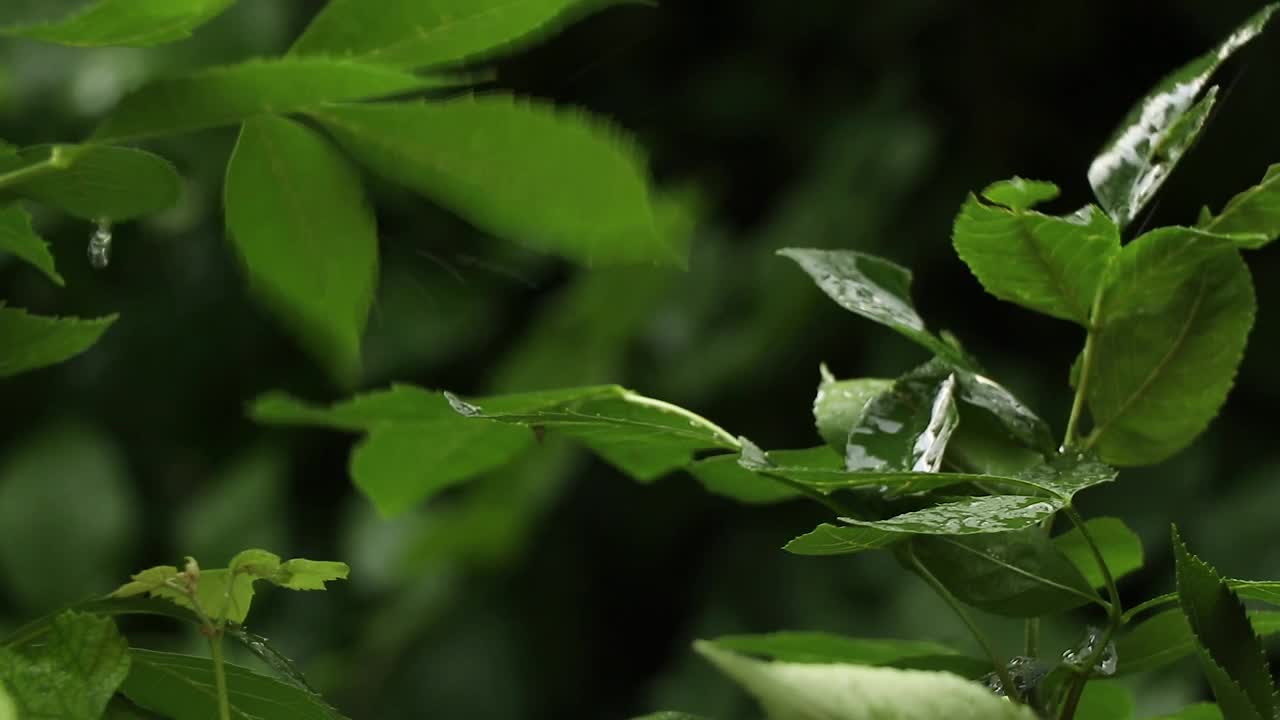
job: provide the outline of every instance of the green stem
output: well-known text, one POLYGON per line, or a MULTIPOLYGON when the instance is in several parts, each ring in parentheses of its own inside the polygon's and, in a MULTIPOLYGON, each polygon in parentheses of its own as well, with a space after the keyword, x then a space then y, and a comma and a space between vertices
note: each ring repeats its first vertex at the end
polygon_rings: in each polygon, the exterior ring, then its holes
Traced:
POLYGON ((1030 618, 1025 621, 1024 628, 1024 654, 1029 657, 1034 658, 1039 657, 1040 635, 1040 622, 1039 618, 1030 618))
POLYGON ((1097 644, 1093 652, 1085 661, 1083 670, 1076 675, 1069 688, 1067 696, 1058 720, 1073 720, 1080 698, 1090 676, 1105 652, 1107 646, 1119 628, 1125 621, 1125 617, 1114 578, 1099 547, 1089 531, 1085 522, 1073 506, 1067 505, 1063 511, 1080 532, 1091 551, 1102 575, 1110 601, 1108 624, 1103 636, 1097 644))
POLYGON ((952 609, 968 628, 973 636, 981 646, 994 666, 994 670, 1001 682, 1007 696, 1016 703, 1021 703, 1022 699, 1008 672, 1007 664, 994 647, 981 628, 954 595, 921 563, 908 545, 905 552, 915 570, 952 609))
POLYGON ((1101 304, 1102 291, 1101 286, 1096 291, 1090 313, 1090 322, 1082 355, 1080 375, 1078 381, 1063 442, 1063 448, 1072 448, 1076 446, 1078 440, 1079 424, 1082 416, 1088 388, 1095 351, 1095 339, 1098 329, 1095 324, 1101 304))
POLYGON ((0 175, 0 189, 39 176, 52 169, 61 169, 69 166, 70 160, 63 148, 55 146, 47 159, 0 175))
POLYGON ((1128 610, 1122 617, 1122 622, 1126 624, 1142 613, 1165 604, 1171 604, 1177 602, 1178 598, 1176 594, 1165 594, 1147 600, 1128 610))
POLYGON ((209 638, 212 660, 214 667, 216 691, 219 711, 219 720, 231 720, 229 697, 222 648, 223 632, 218 628, 209 634, 209 638))

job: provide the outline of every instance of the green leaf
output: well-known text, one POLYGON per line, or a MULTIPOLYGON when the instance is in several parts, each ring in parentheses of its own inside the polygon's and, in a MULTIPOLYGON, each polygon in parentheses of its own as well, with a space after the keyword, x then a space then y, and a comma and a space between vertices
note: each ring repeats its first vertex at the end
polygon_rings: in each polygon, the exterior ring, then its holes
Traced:
POLYGON ((843 455, 847 446, 850 430, 859 424, 869 403, 879 395, 893 387, 894 380, 874 378, 863 378, 837 381, 824 364, 820 369, 821 379, 813 406, 813 412, 817 429, 820 435, 831 448, 843 455))
POLYGON ((156 80, 125 96, 94 134, 95 141, 121 141, 236 124, 257 116, 295 112, 333 102, 362 100, 455 83, 451 78, 422 77, 391 68, 329 58, 280 58, 248 61, 237 64, 200 70, 184 76, 156 80))
POLYGON ((350 153, 376 173, 420 193, 495 236, 588 264, 658 263, 682 266, 686 260, 685 236, 667 232, 655 215, 646 164, 634 142, 604 121, 576 110, 555 108, 541 102, 498 94, 477 96, 468 95, 441 102, 331 106, 310 111, 350 153))
POLYGON ((30 216, 22 207, 14 206, 0 208, 0 252, 7 252, 35 267, 41 271, 57 286, 64 286, 66 281, 55 271, 54 260, 45 241, 32 229, 30 216))
POLYGON ((112 696, 131 668, 127 644, 111 619, 65 611, 52 619, 52 631, 44 643, 24 649, 0 648, 0 684, 8 688, 22 718, 30 720, 99 720, 112 696))
POLYGON ((330 561, 318 561, 299 558, 283 562, 273 576, 265 578, 280 587, 296 590, 326 590, 324 583, 328 581, 347 579, 350 569, 345 563, 330 561))
POLYGON ((1025 210, 1058 197, 1060 193, 1059 188, 1051 182, 1029 180, 1016 176, 1008 180, 992 183, 981 192, 982 196, 992 202, 1014 210, 1025 210))
MULTIPOLYGON (((205 720, 218 716, 214 672, 211 661, 205 658, 150 651, 135 648, 130 650, 133 664, 120 690, 131 700, 140 706, 174 720, 205 720)), ((228 663, 225 666, 232 720, 342 720, 342 716, 317 695, 228 663)))
POLYGON ((1253 249, 1261 247, 1280 237, 1280 162, 1269 167, 1260 183, 1238 194, 1230 200, 1217 216, 1206 215, 1197 223, 1197 227, 1207 232, 1234 236, 1238 246, 1253 249))
POLYGON ((1155 193, 1198 134, 1213 103, 1212 93, 1199 102, 1195 102, 1209 79, 1222 63, 1261 32, 1277 7, 1274 3, 1260 10, 1211 51, 1185 65, 1161 80, 1130 112, 1088 170, 1089 181, 1101 203, 1122 228, 1133 220, 1155 193))
POLYGON ((1075 716, 1081 720, 1133 720, 1136 716, 1136 707, 1132 692, 1124 686, 1114 681, 1092 680, 1086 684, 1077 707, 1075 716))
POLYGON ((916 558, 959 599, 977 608, 1000 615, 1028 618, 1060 612, 1100 600, 1086 579, 1071 561, 1047 539, 1039 528, 1032 527, 1015 533, 968 535, 962 537, 924 536, 912 541, 911 549, 916 558))
POLYGON ((78 47, 113 46, 147 46, 176 41, 188 37, 193 29, 211 20, 233 4, 234 0, 98 0, 92 4, 67 17, 51 22, 5 28, 0 32, 7 35, 78 47))
MULTIPOLYGON (((1119 579, 1130 573, 1141 569, 1143 562, 1143 548, 1140 538, 1118 518, 1103 517, 1088 520, 1085 524, 1091 536, 1098 547, 1114 579, 1119 579)), ((1053 543, 1081 572, 1091 587, 1100 589, 1105 583, 1091 550, 1080 529, 1073 529, 1054 538, 1053 543)))
MULTIPOLYGON (((792 486, 743 467, 737 455, 725 454, 699 460, 688 466, 687 470, 710 492, 742 502, 754 504, 770 504, 798 497, 803 494, 792 486)), ((843 465, 841 457, 825 446, 810 449, 771 451, 768 455, 772 461, 789 466, 809 467, 840 471, 843 465)))
POLYGON ((441 0, 428 4, 406 0, 333 0, 315 17, 291 50, 291 54, 314 54, 348 56, 405 68, 457 63, 526 43, 534 38, 548 34, 572 17, 572 11, 594 10, 626 0, 441 0))
POLYGON ((0 720, 19 720, 17 706, 1 681, 0 684, 0 720))
POLYGON ((956 376, 953 372, 941 378, 905 379, 897 381, 891 389, 876 396, 864 407, 858 422, 850 430, 845 451, 845 467, 851 471, 936 473, 941 466, 948 442, 959 423, 959 415, 955 402, 956 376))
POLYGON ((93 145, 48 145, 25 148, 13 155, 0 157, 0 202, 13 197, 26 198, 86 220, 119 222, 165 210, 177 202, 181 192, 181 179, 172 164, 157 155, 134 148, 93 145))
MULTIPOLYGON (((1197 652, 1197 641, 1185 615, 1179 608, 1159 613, 1135 625, 1132 630, 1117 640, 1118 675, 1144 673, 1164 667, 1197 652)), ((1249 618, 1254 631, 1264 637, 1280 634, 1280 611, 1250 611, 1249 618)))
POLYGON ((359 173, 339 151, 313 130, 285 118, 263 116, 245 122, 228 167, 225 189, 226 218, 231 237, 246 268, 253 291, 288 324, 314 356, 323 361, 338 382, 353 385, 360 373, 360 344, 378 275, 378 242, 375 216, 365 196, 359 173))
POLYGON ((884 259, 858 252, 795 248, 783 248, 777 253, 793 260, 811 277, 821 290, 842 307, 861 316, 891 328, 937 355, 962 368, 972 369, 972 361, 961 351, 930 332, 914 309, 910 297, 911 274, 909 270, 884 259))
POLYGON ((1217 705, 1212 703, 1199 703, 1184 708, 1176 714, 1163 716, 1154 720, 1223 720, 1223 716, 1217 705))
POLYGON ((1186 228, 1170 227, 1149 232, 1125 246, 1108 271, 1096 323, 1095 355, 1087 392, 1094 428, 1090 441, 1105 461, 1121 466, 1157 463, 1186 446, 1205 428, 1225 400, 1240 361, 1254 317, 1255 301, 1249 272, 1231 241, 1186 228))
POLYGON ((708 642, 721 649, 740 654, 791 663, 822 664, 839 663, 855 665, 888 665, 905 659, 955 654, 954 650, 937 643, 907 640, 854 638, 817 632, 777 632, 761 635, 736 635, 722 636, 708 642))
POLYGON ((806 664, 757 661, 719 648, 711 642, 697 642, 694 648, 720 670, 757 698, 771 720, 935 720, 1032 720, 1036 717, 1031 710, 998 697, 978 684, 948 673, 836 664, 806 664))
POLYGON ((822 523, 812 531, 790 541, 784 548, 788 552, 799 555, 822 556, 856 553, 866 550, 882 549, 906 540, 909 536, 896 532, 891 532, 869 527, 838 526, 826 523, 822 523))
POLYGON ((988 292, 996 297, 1042 313, 1088 326, 1092 304, 1105 269, 1120 249, 1120 232, 1106 215, 1092 204, 1071 216, 1055 217, 1021 209, 1008 209, 984 204, 971 195, 954 222, 953 241, 957 252, 988 292))
POLYGON ((25 310, 0 306, 0 378, 62 362, 80 354, 96 343, 101 336, 118 316, 112 315, 96 319, 60 318, 29 315, 25 310))
POLYGON ((935 359, 903 375, 897 382, 917 383, 923 381, 943 379, 949 375, 954 375, 957 380, 957 397, 962 405, 961 413, 966 419, 974 415, 969 408, 976 408, 986 412, 1004 428, 1005 432, 1026 447, 1048 453, 1055 448, 1048 425, 1008 390, 992 379, 962 368, 957 368, 940 359, 935 359))

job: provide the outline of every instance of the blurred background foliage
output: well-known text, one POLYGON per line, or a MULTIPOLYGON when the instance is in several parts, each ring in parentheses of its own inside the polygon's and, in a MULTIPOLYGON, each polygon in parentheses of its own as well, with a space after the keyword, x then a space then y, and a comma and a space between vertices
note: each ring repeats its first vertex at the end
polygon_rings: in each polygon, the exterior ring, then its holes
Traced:
MULTIPOLYGON (((753 716, 751 705, 688 650, 693 637, 794 628, 972 644, 938 599, 884 555, 799 559, 779 548, 825 515, 801 503, 753 509, 709 496, 684 474, 643 487, 552 438, 515 464, 391 521, 380 519, 347 480, 348 436, 316 430, 263 429, 245 419, 246 402, 277 387, 320 401, 341 397, 296 345, 249 300, 222 228, 220 181, 234 134, 226 129, 154 142, 188 180, 183 204, 161 216, 118 228, 113 266, 93 273, 83 256, 91 227, 59 216, 37 217, 69 286, 61 291, 24 265, 0 264, 0 285, 11 304, 50 314, 122 314, 102 343, 74 362, 0 382, 0 630, 77 598, 110 590, 132 570, 193 555, 216 567, 242 546, 351 562, 352 581, 325 595, 266 594, 250 626, 297 658, 317 686, 353 717, 618 718, 668 706, 725 719, 753 716)), ((548 43, 503 61, 493 85, 588 107, 638 134, 662 183, 695 196, 703 214, 688 272, 576 268, 490 239, 418 199, 379 185, 383 277, 365 343, 365 388, 400 380, 472 393, 613 382, 689 407, 769 448, 817 445, 809 409, 822 360, 841 376, 892 376, 925 359, 917 348, 836 308, 772 250, 787 245, 842 247, 879 253, 915 269, 917 305, 934 326, 953 330, 990 370, 1060 428, 1068 407, 1067 370, 1082 338, 1077 328, 1000 303, 984 294, 949 248, 950 221, 967 192, 1015 174, 1059 182, 1063 213, 1091 200, 1084 169, 1129 105, 1166 71, 1204 50, 1257 7, 1252 1, 1039 4, 909 0, 892 3, 669 0, 657 8, 619 7, 573 25, 548 43)), ((1222 418, 1187 452, 1081 499, 1086 515, 1119 514, 1145 536, 1150 567, 1121 584, 1133 600, 1173 587, 1166 528, 1176 521, 1199 553, 1231 577, 1280 578, 1275 510, 1280 504, 1280 447, 1272 440, 1280 356, 1280 257, 1272 250, 1250 255, 1261 307, 1249 353, 1222 418)), ((0 136, 20 144, 81 139, 124 91, 159 73, 281 52, 319 7, 319 2, 244 0, 189 41, 149 50, 78 50, 11 41, 0 42, 0 136)), ((1205 137, 1166 187, 1151 224, 1190 222, 1201 203, 1217 207, 1280 158, 1280 134, 1274 131, 1280 40, 1273 32, 1222 73, 1227 96, 1205 137)), ((1205 696, 1191 663, 1135 684, 1146 715, 1205 696)), ((131 626, 135 643, 197 649, 197 639, 149 623, 131 626)), ((1091 618, 1078 614, 1048 629, 1046 647, 1067 648, 1091 618)), ((0 21, 54 13, 57 3, 9 1, 0 21)), ((1019 648, 1020 623, 988 618, 1010 655, 1019 648)))

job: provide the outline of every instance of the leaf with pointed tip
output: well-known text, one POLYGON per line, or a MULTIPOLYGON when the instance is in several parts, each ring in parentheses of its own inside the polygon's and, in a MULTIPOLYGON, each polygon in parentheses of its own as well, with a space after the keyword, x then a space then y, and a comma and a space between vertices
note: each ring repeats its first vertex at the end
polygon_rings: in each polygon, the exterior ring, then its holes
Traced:
POLYGON ((1247 267, 1229 240, 1187 228, 1169 227, 1149 232, 1125 246, 1107 271, 1095 326, 1095 355, 1086 392, 1094 425, 1090 441, 1105 461, 1121 466, 1157 463, 1186 446, 1206 427, 1224 402, 1243 354, 1256 306, 1252 283, 1247 267))
MULTIPOLYGON (((1141 568, 1143 564, 1143 548, 1140 538, 1119 519, 1108 517, 1089 519, 1085 524, 1104 559, 1113 578, 1117 580, 1141 568)), ((1105 585, 1105 581, 1089 546, 1079 528, 1075 528, 1054 538, 1053 543, 1081 572, 1091 587, 1100 588, 1105 585)))
MULTIPOLYGON (((800 491, 791 486, 743 467, 737 455, 725 454, 699 460, 688 466, 687 470, 710 492, 745 503, 758 504, 774 503, 802 496, 800 491)), ((827 446, 802 450, 790 450, 772 451, 767 455, 775 462, 789 466, 821 468, 838 471, 842 470, 842 459, 827 446)))
POLYGON ((572 109, 558 109, 544 103, 501 94, 467 95, 442 102, 327 106, 310 112, 350 153, 376 173, 420 193, 495 236, 587 264, 657 263, 684 266, 687 254, 686 237, 666 227, 650 193, 647 164, 632 140, 602 120, 572 109))
POLYGON ((695 646, 696 651, 740 685, 758 700, 771 720, 935 720, 1032 720, 1036 717, 1029 709, 1000 698, 978 684, 948 673, 841 664, 811 664, 759 661, 724 650, 712 643, 699 641, 695 646))
POLYGON ((1225 717, 1229 720, 1248 717, 1250 708, 1260 718, 1274 718, 1276 688, 1261 644, 1238 597, 1214 569, 1189 552, 1174 527, 1173 542, 1176 565, 1179 602, 1201 650, 1202 665, 1225 717))
POLYGON ((883 549, 907 539, 908 535, 866 527, 839 526, 826 523, 822 523, 812 531, 790 541, 784 548, 788 552, 799 555, 823 556, 855 553, 867 550, 883 549))
POLYGON ((545 36, 579 13, 621 3, 628 0, 439 0, 429 4, 410 0, 332 0, 312 21, 290 51, 293 55, 312 54, 353 57, 405 68, 461 63, 526 44, 535 38, 545 36))
POLYGON ((1091 205, 1070 216, 1056 217, 1018 208, 1010 209, 984 204, 971 194, 953 224, 953 243, 958 253, 987 291, 996 297, 1042 313, 1088 326, 1092 305, 1105 269, 1120 249, 1120 232, 1106 214, 1091 205))
POLYGON ((927 330, 924 322, 916 312, 910 298, 911 271, 882 258, 857 252, 799 248, 783 248, 777 253, 792 260, 811 277, 821 290, 842 307, 861 316, 891 328, 961 368, 972 369, 973 363, 963 352, 927 330))
POLYGON ((255 117, 296 112, 328 103, 380 98, 409 91, 457 84, 456 79, 444 77, 423 77, 392 68, 327 58, 278 58, 251 60, 232 65, 203 69, 186 75, 156 80, 125 96, 94 134, 95 141, 119 141, 193 131, 238 123, 255 117))
POLYGON ((0 303, 0 378, 62 362, 82 353, 96 343, 109 326, 117 319, 116 314, 95 319, 61 318, 30 315, 25 310, 5 307, 0 303))
POLYGON ((15 205, 0 208, 0 252, 9 253, 35 267, 45 274, 55 285, 64 286, 65 282, 55 269, 54 260, 45 241, 32 228, 30 215, 22 208, 15 205))
POLYGON ((1238 246, 1250 249, 1260 248, 1280 237, 1280 162, 1269 167, 1260 183, 1234 196, 1217 216, 1212 216, 1206 207, 1197 224, 1198 228, 1208 232, 1234 236, 1238 246))
POLYGON ((1030 180, 1015 176, 1011 179, 992 183, 981 192, 983 198, 1012 210, 1025 210, 1058 197, 1060 193, 1059 187, 1052 182, 1030 180))
POLYGON ((1261 32, 1276 9, 1273 3, 1257 12, 1210 52, 1190 62, 1161 80, 1128 114, 1119 128, 1089 168, 1089 181, 1101 203, 1122 228, 1133 220, 1168 176, 1179 159, 1195 140, 1213 103, 1212 93, 1197 103, 1197 98, 1210 78, 1222 63, 1261 32))
POLYGON ((15 197, 25 198, 87 220, 119 222, 165 210, 177 203, 181 192, 181 179, 172 164, 157 155, 134 148, 99 145, 45 145, 25 148, 12 155, 0 156, 0 203, 15 197))
MULTIPOLYGON (((1117 640, 1117 675, 1144 673, 1164 667, 1197 652, 1197 642, 1185 615, 1180 609, 1172 609, 1154 615, 1133 626, 1131 630, 1117 640)), ((1252 611, 1247 614, 1254 630, 1260 637, 1270 637, 1280 634, 1280 611, 1252 611)))
POLYGON ((377 280, 378 268, 376 219, 365 196, 359 172, 337 149, 316 132, 290 119, 264 116, 245 122, 229 163, 225 187, 226 216, 229 233, 247 271, 251 288, 293 331, 309 351, 322 362, 340 384, 353 385, 360 373, 360 344, 377 280))
POLYGON ((0 687, 8 688, 22 718, 60 720, 99 720, 112 696, 129 671, 130 663, 127 644, 111 619, 67 611, 52 617, 51 630, 41 643, 22 648, 0 648, 0 687))
POLYGON ((98 0, 92 4, 64 18, 44 23, 3 28, 1 34, 78 47, 127 46, 143 47, 176 41, 189 36, 194 29, 216 17, 233 4, 235 0, 98 0))

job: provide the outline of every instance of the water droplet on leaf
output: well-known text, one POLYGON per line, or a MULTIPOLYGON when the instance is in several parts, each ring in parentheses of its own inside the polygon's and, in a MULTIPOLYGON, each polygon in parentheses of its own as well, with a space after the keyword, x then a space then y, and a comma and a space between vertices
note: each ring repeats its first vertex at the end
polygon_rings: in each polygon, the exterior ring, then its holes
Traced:
MULTIPOLYGON (((1088 662, 1097 652, 1104 635, 1102 631, 1094 627, 1089 627, 1084 640, 1075 647, 1064 651, 1062 658, 1064 663, 1083 669, 1088 662)), ((1108 641, 1097 658, 1092 668, 1093 672, 1103 676, 1109 676, 1114 675, 1118 662, 1118 657, 1114 641, 1108 641)))
POLYGON ((91 266, 96 269, 102 269, 107 267, 110 261, 111 247, 113 237, 109 221, 101 220, 90 238, 87 250, 87 255, 91 266))
POLYGON ((443 394, 453 409, 460 414, 470 417, 475 417, 483 415, 482 409, 475 405, 467 402, 450 392, 446 391, 443 394))

